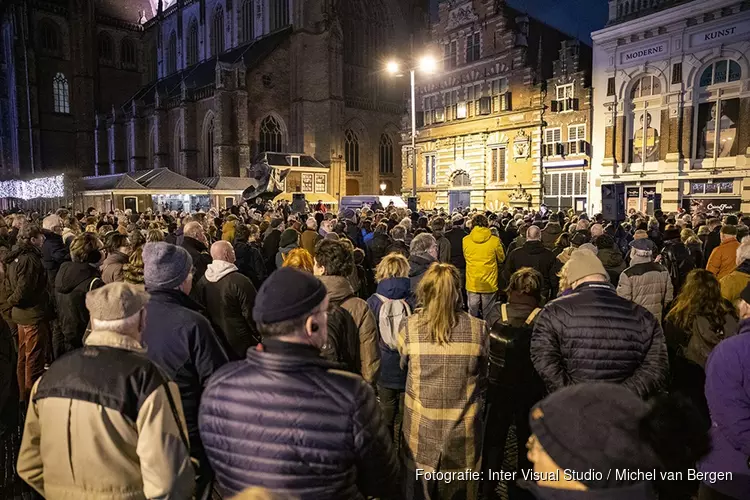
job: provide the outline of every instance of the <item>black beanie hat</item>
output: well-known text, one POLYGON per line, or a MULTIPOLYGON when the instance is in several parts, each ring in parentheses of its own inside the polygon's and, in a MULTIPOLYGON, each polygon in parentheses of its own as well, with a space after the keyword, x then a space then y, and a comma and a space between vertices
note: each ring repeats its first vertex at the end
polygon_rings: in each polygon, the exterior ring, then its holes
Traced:
POLYGON ((266 324, 277 323, 302 317, 311 312, 323 302, 327 294, 327 290, 321 281, 307 272, 289 267, 284 267, 271 274, 262 285, 257 295, 253 309, 253 318, 257 323, 266 324))
POLYGON ((600 478, 583 479, 578 481, 592 489, 601 489, 618 487, 635 482, 618 478, 614 471, 624 469, 650 471, 661 466, 659 460, 649 444, 640 436, 641 421, 649 411, 649 406, 630 390, 620 385, 604 383, 585 383, 566 387, 550 395, 536 405, 530 412, 530 428, 545 451, 560 468, 572 470, 582 474, 590 470, 600 473, 600 478))
POLYGON ((746 302, 750 303, 750 284, 748 284, 743 290, 740 294, 740 298, 746 302))

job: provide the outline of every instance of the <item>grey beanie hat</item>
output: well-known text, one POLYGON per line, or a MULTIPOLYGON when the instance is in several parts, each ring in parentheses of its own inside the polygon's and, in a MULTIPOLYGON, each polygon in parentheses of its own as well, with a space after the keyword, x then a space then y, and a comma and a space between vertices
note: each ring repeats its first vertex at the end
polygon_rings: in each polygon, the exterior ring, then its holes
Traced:
POLYGON ((146 287, 152 289, 174 289, 184 282, 191 271, 193 266, 192 258, 184 248, 164 242, 147 243, 143 248, 144 278, 146 287))

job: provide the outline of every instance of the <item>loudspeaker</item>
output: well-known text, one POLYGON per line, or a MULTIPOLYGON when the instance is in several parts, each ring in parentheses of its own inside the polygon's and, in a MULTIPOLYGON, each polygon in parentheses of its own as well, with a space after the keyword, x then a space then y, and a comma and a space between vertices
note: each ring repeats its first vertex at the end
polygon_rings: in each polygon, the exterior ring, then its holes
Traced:
POLYGON ((291 208, 292 213, 307 213, 307 205, 304 193, 293 193, 293 198, 291 208))
POLYGON ((417 197, 415 196, 409 196, 407 202, 408 208, 413 212, 417 212, 417 197))
POLYGON ((625 205, 625 187, 623 183, 611 184, 602 185, 602 215, 607 221, 618 222, 625 220, 626 216, 625 205))

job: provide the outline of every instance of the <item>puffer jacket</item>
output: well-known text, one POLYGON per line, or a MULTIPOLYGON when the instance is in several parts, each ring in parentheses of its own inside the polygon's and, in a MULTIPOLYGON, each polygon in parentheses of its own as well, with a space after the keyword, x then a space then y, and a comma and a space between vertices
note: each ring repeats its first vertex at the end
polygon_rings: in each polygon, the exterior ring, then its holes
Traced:
POLYGON ((319 276, 320 281, 325 285, 330 303, 335 304, 340 304, 352 317, 359 330, 359 337, 361 372, 362 376, 368 383, 376 384, 380 369, 380 356, 376 320, 365 301, 355 296, 353 289, 347 277, 335 276, 319 276))
POLYGON ((145 357, 143 348, 133 339, 111 332, 94 330, 87 339, 85 348, 71 353, 56 361, 34 386, 25 425, 18 465, 18 474, 45 498, 60 500, 108 500, 186 499, 191 497, 194 485, 194 474, 186 442, 182 438, 185 434, 185 425, 179 392, 159 368, 145 357), (174 402, 174 412, 170 406, 167 390, 174 402))
POLYGON ((534 366, 544 381, 549 393, 572 384, 596 381, 619 383, 627 387, 643 398, 648 398, 662 389, 666 383, 668 370, 668 357, 664 335, 658 322, 645 308, 618 296, 612 284, 602 283, 585 283, 580 285, 570 294, 550 302, 537 318, 531 340, 531 355, 534 366))
POLYGON ((50 300, 47 289, 47 275, 42 263, 42 257, 40 249, 30 244, 21 242, 6 256, 6 276, 5 285, 8 295, 7 304, 12 307, 11 317, 14 323, 24 325, 33 325, 49 319, 51 315, 50 300))
POLYGON ((702 472, 732 472, 732 481, 719 481, 707 485, 719 492, 734 498, 741 499, 750 498, 750 470, 747 459, 750 455, 750 423, 747 417, 747 409, 750 405, 750 394, 747 389, 750 385, 750 320, 744 320, 740 326, 740 334, 721 342, 711 353, 706 366, 706 377, 705 392, 711 416, 711 451, 698 462, 697 468, 702 472))
POLYGON ((559 223, 552 222, 548 222, 544 228, 541 232, 541 239, 543 246, 549 250, 553 249, 557 240, 559 236, 562 232, 562 229, 559 223))
POLYGON ((734 237, 721 243, 711 254, 707 261, 706 270, 712 273, 720 280, 732 272, 736 267, 736 251, 740 244, 734 237))
POLYGON ((66 262, 61 267, 56 276, 55 287, 55 293, 58 310, 58 317, 60 329, 63 335, 64 343, 60 346, 55 345, 55 359, 65 353, 83 346, 83 337, 89 322, 89 313, 85 303, 86 294, 93 289, 105 286, 96 268, 87 263, 71 262, 66 262))
POLYGON ((263 343, 263 351, 249 350, 245 360, 231 363, 215 374, 204 393, 200 413, 200 431, 210 463, 216 474, 219 487, 226 499, 253 485, 291 495, 302 500, 336 499, 363 500, 367 496, 385 498, 398 497, 398 463, 372 388, 359 376, 336 369, 337 365, 321 358, 318 350, 311 346, 286 343, 270 338, 263 343))
POLYGON ((102 280, 107 284, 115 282, 120 282, 124 281, 123 267, 129 262, 129 256, 119 251, 114 252, 109 254, 103 262, 101 268, 102 280))
POLYGON ((617 290, 618 295, 644 307, 661 323, 664 312, 675 296, 671 278, 667 269, 647 258, 634 257, 629 268, 625 269, 620 275, 617 290))
POLYGON ((500 239, 492 235, 489 228, 481 227, 474 227, 469 235, 463 239, 463 250, 466 263, 466 291, 474 293, 495 293, 498 289, 499 268, 505 260, 505 255, 500 239))
POLYGON ((205 308, 208 317, 214 327, 216 333, 226 344, 229 349, 229 358, 234 359, 243 359, 248 348, 257 344, 260 340, 252 315, 252 310, 254 305, 257 292, 250 279, 240 273, 235 265, 226 261, 214 260, 208 267, 204 276, 197 284, 196 296, 198 300, 205 308))
POLYGON ((750 282, 750 260, 745 260, 733 271, 720 280, 721 290, 722 296, 733 304, 735 304, 739 299, 741 293, 750 282))

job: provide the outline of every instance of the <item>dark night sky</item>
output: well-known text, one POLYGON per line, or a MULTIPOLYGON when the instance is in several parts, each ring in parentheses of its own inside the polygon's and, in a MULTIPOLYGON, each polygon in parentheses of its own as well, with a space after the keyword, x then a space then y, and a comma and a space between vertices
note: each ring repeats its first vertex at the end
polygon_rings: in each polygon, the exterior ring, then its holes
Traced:
MULTIPOLYGON (((608 12, 608 0, 506 0, 510 5, 518 10, 525 11, 530 15, 566 33, 576 36, 585 42, 591 44, 590 32, 603 28, 607 20, 608 12)), ((437 17, 437 4, 442 0, 431 0, 433 10, 433 17, 437 17)))

